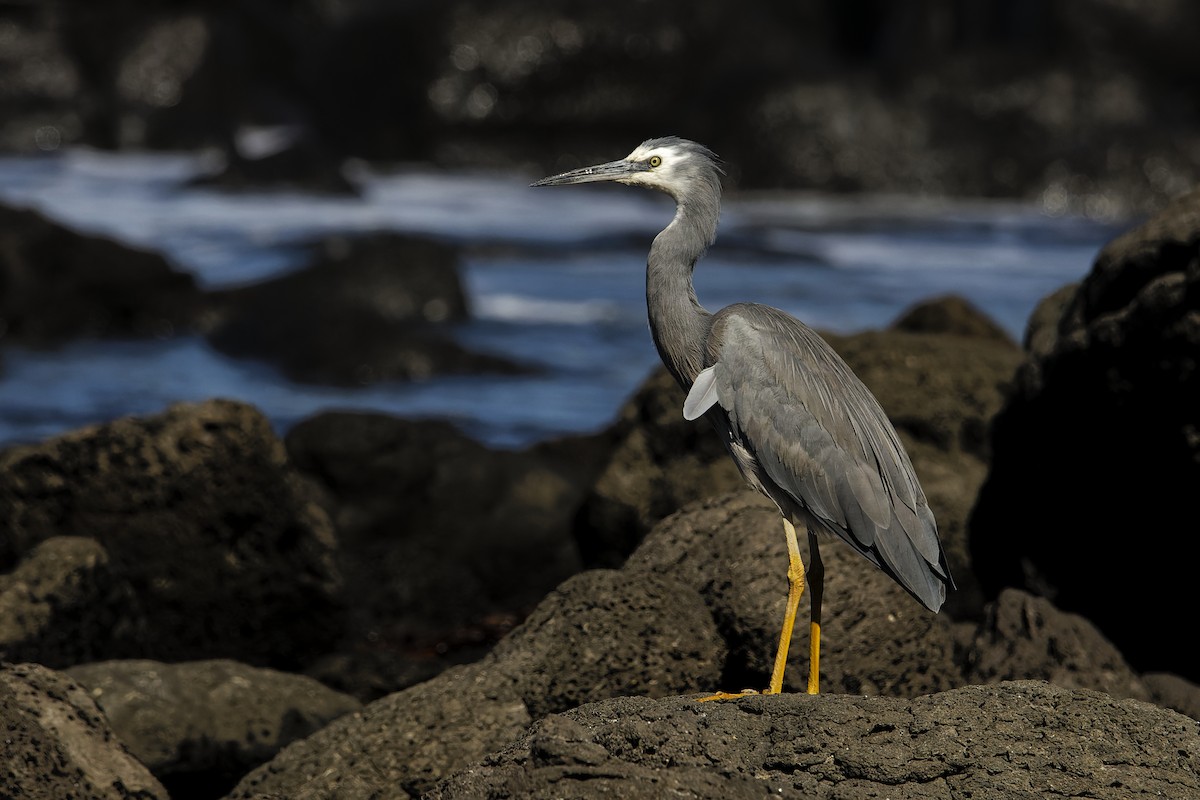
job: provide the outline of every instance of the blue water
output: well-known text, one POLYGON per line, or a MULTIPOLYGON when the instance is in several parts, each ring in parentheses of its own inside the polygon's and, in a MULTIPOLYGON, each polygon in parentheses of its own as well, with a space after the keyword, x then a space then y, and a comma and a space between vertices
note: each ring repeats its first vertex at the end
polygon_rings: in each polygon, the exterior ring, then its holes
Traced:
MULTIPOLYGON (((336 233, 390 229, 431 236, 462 247, 462 275, 475 318, 454 332, 469 347, 498 353, 543 368, 536 376, 459 377, 345 389, 295 384, 266 364, 226 359, 195 337, 166 341, 78 342, 49 353, 6 347, 0 372, 0 445, 34 440, 123 415, 157 412, 172 402, 220 396, 247 401, 262 409, 282 432, 297 421, 325 409, 369 409, 407 416, 449 418, 471 435, 493 446, 520 446, 558 435, 598 430, 611 422, 619 407, 658 363, 646 328, 643 289, 645 252, 653 235, 669 221, 673 207, 666 197, 618 185, 530 190, 535 175, 356 168, 352 176, 365 190, 359 199, 287 193, 230 194, 184 186, 188 178, 209 167, 204 156, 192 154, 111 154, 80 150, 49 157, 0 157, 0 200, 34 208, 74 228, 161 252, 209 288, 251 283, 301 266, 299 243, 336 233)), ((847 332, 885 326, 914 301, 952 292, 972 300, 1018 339, 1037 300, 1086 274, 1098 249, 1130 223, 1045 214, 1036 204, 931 200, 907 197, 832 198, 827 196, 739 194, 726 199, 718 242, 696 270, 697 293, 710 309, 743 299, 771 303, 824 330, 847 332)))

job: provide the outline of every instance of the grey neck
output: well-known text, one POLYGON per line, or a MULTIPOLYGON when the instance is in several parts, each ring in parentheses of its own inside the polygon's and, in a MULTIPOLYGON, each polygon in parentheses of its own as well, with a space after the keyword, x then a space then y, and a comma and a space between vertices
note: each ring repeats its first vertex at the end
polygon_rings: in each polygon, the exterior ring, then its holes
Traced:
POLYGON ((655 344, 663 362, 685 390, 690 388, 705 362, 705 344, 711 323, 711 314, 698 303, 692 280, 693 267, 714 239, 719 215, 719 206, 716 202, 699 204, 679 202, 674 220, 654 239, 648 258, 646 291, 649 322, 655 344))

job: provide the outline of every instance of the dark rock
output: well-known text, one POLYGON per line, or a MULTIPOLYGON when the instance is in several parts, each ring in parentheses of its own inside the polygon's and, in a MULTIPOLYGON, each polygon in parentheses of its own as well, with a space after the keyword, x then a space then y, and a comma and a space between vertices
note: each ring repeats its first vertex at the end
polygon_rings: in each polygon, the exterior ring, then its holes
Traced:
MULTIPOLYGON (((721 687, 707 687, 736 692, 746 688, 761 690, 767 686, 779 638, 787 592, 788 559, 781 517, 771 502, 749 489, 690 505, 658 524, 628 561, 625 570, 638 574, 646 571, 680 581, 696 592, 711 611, 730 653, 721 687)), ((826 575, 823 608, 821 671, 823 691, 912 696, 944 690, 963 684, 962 669, 956 662, 955 636, 948 615, 928 613, 889 577, 839 541, 824 541, 821 550, 826 575)), ((808 672, 808 624, 796 624, 784 686, 786 691, 805 691, 808 672)), ((807 540, 801 533, 801 552, 806 565, 809 561, 807 540)), ((807 619, 807 598, 799 616, 807 619)))
POLYGON ((340 657, 322 665, 316 675, 357 695, 372 698, 432 676, 447 664, 476 659, 560 583, 581 567, 568 529, 585 487, 595 478, 602 448, 595 437, 580 437, 518 451, 489 450, 444 422, 403 420, 380 414, 330 412, 302 421, 290 430, 285 440, 293 462, 321 488, 338 531, 350 618, 345 636, 353 661, 340 657))
POLYGON ((1054 348, 1058 338, 1058 325, 1078 289, 1078 283, 1073 283, 1062 287, 1038 302, 1028 321, 1022 346, 1033 359, 1041 359, 1050 355, 1054 348))
POLYGON ((168 800, 167 791, 119 741, 86 690, 63 675, 36 664, 4 664, 0 666, 0 726, 5 732, 0 741, 0 795, 25 800, 125 800, 132 797, 147 800, 168 800))
POLYGON ((1177 711, 1194 719, 1200 720, 1200 686, 1175 675, 1164 673, 1148 673, 1142 676, 1142 680, 1149 691, 1153 702, 1158 705, 1177 711))
POLYGON ((171 792, 172 797, 198 796, 197 785, 206 784, 210 798, 227 792, 244 773, 276 755, 287 744, 310 735, 333 720, 359 709, 360 703, 309 678, 222 660, 168 664, 152 661, 136 660, 99 662, 70 668, 66 673, 88 690, 118 738, 171 792))
POLYGON ((247 154, 238 145, 226 153, 221 167, 193 178, 190 185, 233 191, 244 190, 286 190, 310 193, 356 196, 360 194, 358 187, 345 175, 345 164, 322 148, 312 137, 301 132, 292 136, 285 132, 278 134, 282 139, 271 152, 247 154))
POLYGON ((1106 245, 1055 326, 1041 325, 1037 347, 1018 372, 1014 394, 993 421, 991 470, 971 517, 971 556, 987 592, 994 595, 1005 587, 1018 587, 1051 598, 1059 608, 1081 614, 1100 628, 1138 671, 1169 671, 1194 681, 1200 674, 1196 661, 1177 647, 1177 620, 1159 611, 1179 607, 1193 578, 1188 559, 1167 556, 1195 511, 1191 500, 1200 479, 1200 373, 1194 368, 1200 340, 1200 192, 1178 198, 1161 215, 1106 245))
POLYGON ((44 540, 28 551, 9 574, 0 574, 0 660, 14 662, 37 660, 48 664, 71 664, 93 659, 107 648, 109 643, 136 640, 145 634, 138 630, 138 601, 127 581, 114 571, 106 549, 95 539, 73 536, 56 536, 44 540))
POLYGON ((191 275, 174 270, 162 256, 123 245, 106 238, 80 234, 63 227, 30 210, 13 209, 0 205, 0 341, 14 341, 29 345, 51 345, 80 336, 167 337, 192 329, 202 309, 202 296, 191 275))
POLYGON ((895 330, 912 333, 941 334, 997 340, 1011 344, 1011 339, 1003 329, 973 304, 960 296, 948 295, 922 301, 907 309, 890 326, 895 330))
MULTIPOLYGON (((326 648, 337 632, 339 579, 334 566, 335 543, 327 515, 311 501, 264 416, 248 406, 224 400, 176 406, 157 416, 124 419, 0 453, 0 570, 10 572, 42 542, 66 535, 91 537, 107 551, 109 572, 132 600, 121 610, 125 621, 87 647, 94 658, 151 657, 168 661, 220 655, 258 663, 292 665, 326 648)), ((27 642, 21 652, 60 665, 71 655, 57 644, 68 632, 53 631, 45 653, 31 653, 27 642)), ((90 615, 83 615, 68 628, 80 636, 91 635, 90 615)), ((66 581, 62 601, 69 605, 81 590, 66 581)))
MULTIPOLYGON (((700 763, 714 782, 711 796, 737 796, 738 775, 795 774, 805 785, 781 784, 810 794, 819 790, 815 781, 888 780, 898 785, 918 778, 904 765, 924 764, 923 779, 946 793, 1004 791, 1008 781, 1041 784, 1064 780, 1060 750, 1083 754, 1078 736, 1120 749, 1109 763, 1142 764, 1128 775, 1103 772, 1103 781, 1123 791, 1154 780, 1154 762, 1131 757, 1123 748, 1166 754, 1173 746, 1190 753, 1198 730, 1192 721, 1146 704, 1034 682, 962 689, 969 654, 980 678, 990 680, 1027 670, 1073 686, 1103 686, 1117 693, 1141 695, 1144 691, 1113 649, 1081 620, 1016 593, 979 628, 926 612, 880 571, 836 541, 823 548, 827 581, 822 668, 826 694, 816 697, 796 694, 701 705, 694 696, 656 703, 627 699, 568 712, 567 719, 609 719, 621 732, 580 738, 555 715, 605 696, 636 694, 655 696, 763 686, 775 648, 786 589, 786 553, 777 512, 757 494, 747 491, 695 504, 659 524, 621 571, 597 570, 571 577, 481 661, 377 701, 288 748, 245 778, 229 797, 239 800, 262 796, 364 798, 399 790, 419 796, 441 777, 463 770, 440 790, 536 796, 538 778, 494 785, 458 784, 473 775, 485 781, 529 740, 514 738, 539 717, 565 735, 533 745, 537 758, 564 768, 557 775, 586 774, 618 796, 641 796, 631 785, 609 786, 614 748, 660 756, 637 775, 700 763), (710 739, 670 722, 678 712, 712 722, 714 749, 684 759, 675 748, 704 747, 710 739), (963 764, 1008 751, 1030 754, 1018 776, 963 764), (920 747, 942 753, 932 766, 904 749, 933 729, 960 743, 955 751, 930 740, 920 747), (780 741, 804 743, 807 767, 771 760, 781 751, 768 729, 780 730, 780 741), (876 771, 817 768, 843 762, 840 754, 873 756, 876 771), (859 696, 864 692, 907 697, 903 700, 859 696), (743 762, 747 752, 769 761, 743 762)), ((798 628, 787 686, 794 689, 805 674, 806 634, 798 628)), ((1100 773, 1067 769, 1075 792, 1089 795, 1100 773)), ((1182 759, 1182 777, 1170 773, 1185 788, 1196 782, 1192 760, 1182 759)), ((575 796, 573 788, 558 783, 546 796, 575 796)), ((535 725, 525 736, 537 738, 545 727, 535 725)), ((659 771, 660 787, 673 778, 659 771)))
POLYGON ((524 369, 502 357, 470 352, 453 341, 445 323, 465 319, 468 310, 458 276, 455 250, 431 241, 395 234, 377 234, 356 240, 337 238, 325 242, 317 262, 304 270, 251 286, 212 293, 218 318, 208 336, 209 343, 227 355, 262 359, 277 363, 290 378, 305 382, 350 385, 397 379, 419 380, 433 375, 487 372, 516 373, 524 369))
POLYGON ((967 653, 969 668, 967 678, 970 683, 995 683, 1013 680, 1038 679, 1066 688, 1094 689, 1121 698, 1151 700, 1151 694, 1114 646, 1088 621, 1076 615, 1060 611, 1045 599, 1032 596, 1022 591, 1009 589, 1002 592, 994 604, 989 604, 985 619, 976 631, 967 653))
POLYGON ((535 718, 562 711, 599 698, 635 695, 660 697, 716 684, 726 654, 711 613, 695 592, 672 576, 616 571, 594 570, 572 577, 545 599, 524 623, 498 644, 490 657, 497 668, 521 676, 518 689, 530 714, 535 718))
POLYGON ((496 649, 477 664, 449 669, 430 681, 373 702, 360 713, 342 719, 284 750, 277 758, 249 774, 229 796, 230 800, 275 794, 289 797, 328 796, 363 798, 402 791, 413 797, 431 788, 436 781, 516 739, 537 715, 563 710, 592 698, 620 696, 631 691, 661 697, 716 682, 723 651, 712 620, 703 604, 684 586, 663 578, 595 570, 569 579, 496 649))
POLYGON ((1149 704, 1028 681, 991 686, 973 686, 910 700, 836 695, 749 697, 726 703, 700 704, 689 698, 654 700, 624 698, 590 705, 542 720, 513 745, 445 781, 426 797, 435 800, 458 798, 588 798, 680 795, 698 798, 834 797, 1002 797, 1087 796, 1112 800, 1200 793, 1200 776, 1194 754, 1200 745, 1200 734, 1193 720, 1149 704))
POLYGON ((713 429, 706 423, 690 423, 683 419, 682 410, 685 395, 665 368, 657 368, 621 410, 608 435, 616 443, 608 462, 585 498, 575 522, 574 535, 585 564, 592 566, 620 566, 654 524, 687 503, 741 487, 744 482, 713 429))

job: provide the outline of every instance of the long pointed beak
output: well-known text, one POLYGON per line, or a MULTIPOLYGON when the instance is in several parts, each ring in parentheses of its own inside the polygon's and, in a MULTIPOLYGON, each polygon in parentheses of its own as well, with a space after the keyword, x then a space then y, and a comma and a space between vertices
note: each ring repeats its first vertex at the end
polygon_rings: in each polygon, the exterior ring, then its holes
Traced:
POLYGON ((586 167, 547 177, 532 183, 532 187, 565 185, 604 181, 618 181, 638 173, 646 171, 648 167, 641 163, 623 159, 586 167))

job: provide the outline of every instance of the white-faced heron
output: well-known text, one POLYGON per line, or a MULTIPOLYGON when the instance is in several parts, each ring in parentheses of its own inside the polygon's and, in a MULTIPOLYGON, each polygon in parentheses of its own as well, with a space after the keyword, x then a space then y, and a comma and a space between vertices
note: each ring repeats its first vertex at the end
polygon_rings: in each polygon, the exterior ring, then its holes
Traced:
MULTIPOLYGON (((687 394, 682 413, 689 421, 705 415, 715 427, 746 481, 776 503, 782 516, 789 554, 789 594, 767 694, 781 692, 788 649, 806 575, 795 530, 807 531, 810 549, 808 579, 811 591, 809 694, 819 692, 819 658, 823 571, 816 533, 830 532, 875 564, 930 610, 937 612, 953 584, 932 514, 909 459, 895 431, 876 399, 828 344, 810 328, 784 312, 761 304, 738 303, 711 314, 697 300, 692 281, 693 267, 716 237, 721 191, 719 161, 707 147, 675 136, 647 140, 625 158, 541 179, 533 187, 612 181, 659 190, 672 196, 678 205, 673 220, 654 240, 648 256, 646 289, 650 329, 662 361, 687 394)), ((736 697, 722 692, 708 699, 736 697)))

